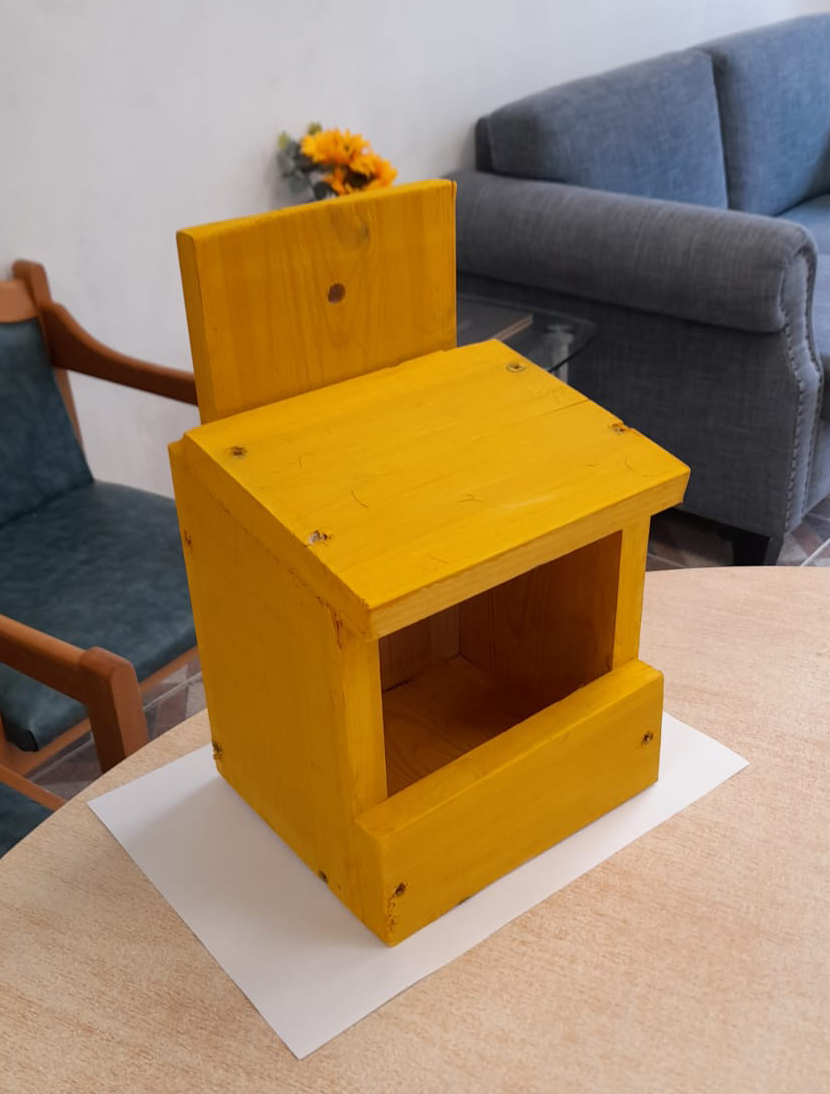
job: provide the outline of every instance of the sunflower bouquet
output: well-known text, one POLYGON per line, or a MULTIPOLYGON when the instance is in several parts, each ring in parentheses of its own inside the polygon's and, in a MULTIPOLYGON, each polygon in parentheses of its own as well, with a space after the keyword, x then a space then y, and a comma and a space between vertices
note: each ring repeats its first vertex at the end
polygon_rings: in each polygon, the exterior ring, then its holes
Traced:
POLYGON ((315 199, 319 200, 391 185, 398 173, 390 163, 375 153, 362 135, 336 129, 323 130, 319 123, 311 123, 303 137, 296 141, 283 131, 278 140, 278 157, 282 175, 290 180, 295 189, 310 188, 315 199))

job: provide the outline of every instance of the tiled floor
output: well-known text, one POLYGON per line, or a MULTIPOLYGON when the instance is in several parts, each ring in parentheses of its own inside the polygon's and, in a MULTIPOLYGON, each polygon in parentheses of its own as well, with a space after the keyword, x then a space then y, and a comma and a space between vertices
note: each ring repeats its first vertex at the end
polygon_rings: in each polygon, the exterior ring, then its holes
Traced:
MULTIPOLYGON (((674 510, 654 518, 649 549, 648 568, 652 570, 732 564, 732 548, 724 530, 701 519, 674 510)), ((205 707, 204 690, 197 661, 168 678, 148 695, 145 706, 150 736, 155 737, 205 707)), ((800 527, 787 537, 777 565, 802 566, 830 566, 830 498, 811 511, 800 527)), ((64 797, 71 797, 100 773, 91 739, 87 738, 45 766, 33 776, 37 782, 64 797)))
MULTIPOLYGON (((145 698, 145 711, 151 740, 205 707, 204 689, 198 659, 161 681, 145 698)), ((87 736, 31 775, 31 779, 64 798, 71 797, 101 774, 91 736, 87 736)))
MULTIPOLYGON (((705 520, 677 511, 669 511, 653 518, 649 549, 649 570, 690 567, 732 565, 732 546, 724 529, 705 520)), ((786 537, 777 564, 791 566, 830 566, 830 497, 813 509, 798 528, 786 537)))

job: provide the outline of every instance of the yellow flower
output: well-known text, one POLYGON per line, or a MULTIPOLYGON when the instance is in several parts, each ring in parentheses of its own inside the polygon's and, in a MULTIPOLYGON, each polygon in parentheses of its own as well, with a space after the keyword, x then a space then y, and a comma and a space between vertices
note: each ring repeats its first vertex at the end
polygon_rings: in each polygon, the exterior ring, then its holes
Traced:
POLYGON ((328 174, 322 177, 322 181, 329 184, 335 193, 340 196, 354 192, 354 187, 347 181, 347 169, 345 165, 337 166, 328 174))
POLYGON ((397 175, 397 171, 389 162, 370 150, 366 155, 353 162, 351 168, 354 172, 364 176, 369 180, 364 189, 372 189, 390 186, 393 182, 397 175))
POLYGON ((360 134, 353 134, 348 130, 332 129, 305 135, 302 140, 300 146, 302 153, 318 164, 329 166, 348 166, 354 158, 360 157, 367 145, 365 138, 360 134))

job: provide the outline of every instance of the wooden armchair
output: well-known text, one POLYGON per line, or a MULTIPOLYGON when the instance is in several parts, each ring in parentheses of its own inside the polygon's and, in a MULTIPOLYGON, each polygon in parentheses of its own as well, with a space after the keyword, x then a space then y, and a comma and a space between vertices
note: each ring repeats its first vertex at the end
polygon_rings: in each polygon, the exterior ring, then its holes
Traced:
POLYGON ((196 405, 195 382, 190 374, 141 362, 114 352, 91 338, 51 296, 43 266, 21 261, 13 264, 14 279, 0 283, 0 580, 0 630, 0 765, 23 775, 92 728, 103 767, 110 766, 147 739, 143 712, 124 697, 132 687, 127 669, 147 688, 193 655, 195 639, 174 502, 157 494, 93 480, 84 456, 67 371, 76 371, 196 405), (111 730, 95 732, 102 719, 111 730))
MULTIPOLYGON (((137 678, 133 666, 123 658, 99 648, 82 650, 0 615, 0 661, 12 669, 59 691, 80 702, 87 708, 99 762, 104 772, 147 742, 147 730, 137 678)), ((64 802, 60 797, 38 786, 12 769, 0 764, 0 857, 64 802)))

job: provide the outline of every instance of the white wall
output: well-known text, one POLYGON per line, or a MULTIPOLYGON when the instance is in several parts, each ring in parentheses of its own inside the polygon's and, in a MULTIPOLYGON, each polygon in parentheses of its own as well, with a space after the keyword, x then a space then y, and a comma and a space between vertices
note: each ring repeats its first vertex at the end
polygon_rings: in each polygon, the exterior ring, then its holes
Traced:
MULTIPOLYGON (((0 276, 17 256, 46 263, 54 293, 93 334, 127 353, 176 366, 190 366, 174 239, 178 227, 262 211, 289 201, 274 167, 275 137, 282 128, 298 134, 309 120, 361 130, 399 169, 401 182, 430 177, 472 161, 471 127, 476 117, 526 92, 715 36, 830 5, 789 0, 512 0, 124 0, 0 0, 0 155, 0 276)), ((97 476, 169 492, 165 444, 197 421, 194 410, 80 377, 74 383, 90 461, 97 476)))

